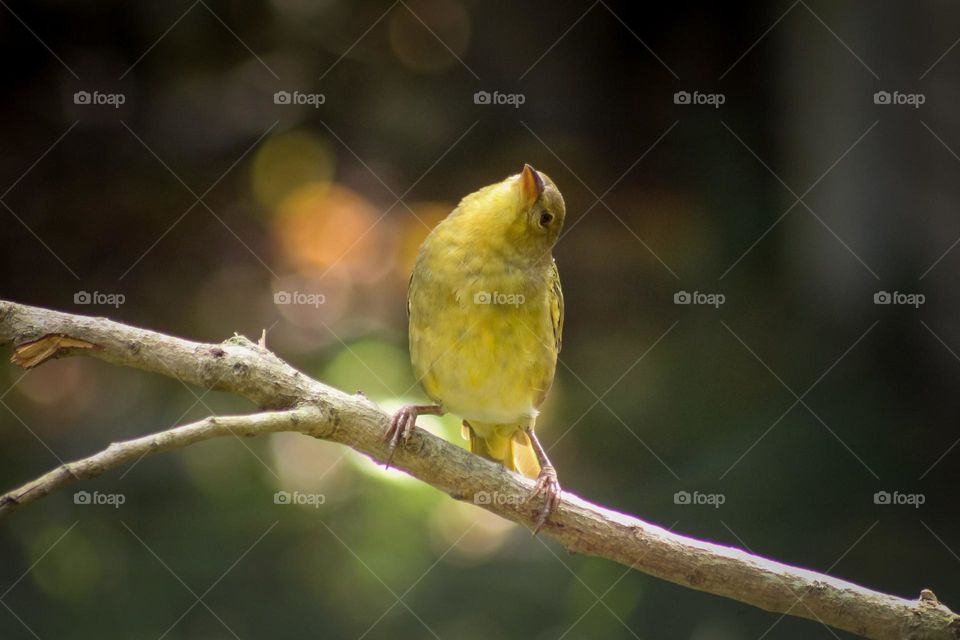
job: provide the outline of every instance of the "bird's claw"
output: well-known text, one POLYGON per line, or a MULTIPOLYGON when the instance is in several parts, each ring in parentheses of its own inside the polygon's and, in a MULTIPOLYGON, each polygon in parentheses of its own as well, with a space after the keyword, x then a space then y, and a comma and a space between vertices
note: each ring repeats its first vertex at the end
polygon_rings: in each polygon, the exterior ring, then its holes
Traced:
POLYGON ((416 425, 416 421, 418 414, 416 407, 412 405, 405 405, 395 412, 391 419, 390 424, 383 439, 388 442, 389 452, 385 466, 389 468, 392 459, 398 445, 402 443, 405 444, 409 439, 416 425))
POLYGON ((561 500, 561 489, 555 469, 550 466, 544 466, 541 470, 534 488, 530 495, 530 500, 542 493, 544 496, 544 502, 543 507, 539 514, 536 525, 533 531, 535 536, 545 524, 550 515, 559 507, 561 500))

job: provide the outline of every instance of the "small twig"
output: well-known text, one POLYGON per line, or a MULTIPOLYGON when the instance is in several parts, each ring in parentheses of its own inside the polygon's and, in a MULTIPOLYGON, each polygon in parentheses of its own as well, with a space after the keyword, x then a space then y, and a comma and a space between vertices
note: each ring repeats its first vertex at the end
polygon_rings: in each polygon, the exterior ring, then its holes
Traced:
POLYGON ((323 426, 322 413, 314 407, 305 407, 295 410, 260 413, 242 416, 225 416, 209 417, 196 422, 128 441, 111 443, 106 449, 94 455, 62 465, 40 477, 0 496, 0 517, 7 515, 15 509, 35 501, 78 481, 91 479, 129 463, 135 462, 148 455, 180 448, 208 439, 230 435, 241 436, 252 436, 283 431, 295 431, 319 437, 323 437, 323 426))

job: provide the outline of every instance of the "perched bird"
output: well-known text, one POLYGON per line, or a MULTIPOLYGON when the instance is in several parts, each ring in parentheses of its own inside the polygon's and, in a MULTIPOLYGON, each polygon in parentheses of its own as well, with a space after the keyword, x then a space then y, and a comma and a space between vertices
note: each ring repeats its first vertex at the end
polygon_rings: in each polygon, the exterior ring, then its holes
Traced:
POLYGON ((426 238, 419 251, 408 289, 409 343, 414 373, 434 405, 405 405, 394 415, 386 435, 391 452, 411 435, 418 415, 453 413, 463 419, 463 432, 473 452, 538 481, 531 497, 544 494, 544 506, 538 516, 537 531, 560 503, 560 487, 556 473, 534 432, 535 420, 551 386, 561 345, 564 309, 558 271, 551 253, 564 223, 565 205, 561 194, 550 178, 525 164, 522 172, 467 196, 426 238))

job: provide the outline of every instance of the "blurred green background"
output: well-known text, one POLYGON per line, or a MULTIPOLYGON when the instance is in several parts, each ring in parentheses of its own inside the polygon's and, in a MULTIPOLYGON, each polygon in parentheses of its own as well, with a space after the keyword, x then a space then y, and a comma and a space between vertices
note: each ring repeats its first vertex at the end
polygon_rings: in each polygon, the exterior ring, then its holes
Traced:
MULTIPOLYGON (((20 302, 110 318, 193 339, 219 342, 236 332, 255 338, 266 328, 268 346, 302 370, 344 390, 362 390, 388 409, 421 397, 406 352, 405 287, 418 244, 461 196, 532 164, 553 178, 567 198, 567 231, 556 249, 566 297, 566 328, 557 381, 538 426, 567 490, 682 533, 728 544, 911 598, 928 586, 948 605, 960 607, 960 524, 956 517, 960 344, 958 274, 960 135, 956 5, 934 2, 696 3, 654 8, 627 2, 515 3, 461 0, 124 3, 5 2, 0 10, 0 203, 0 296, 20 302), (873 303, 881 291, 925 295, 922 306, 873 303), (724 295, 722 306, 674 304, 680 292, 724 295), (923 496, 923 505, 877 504, 876 492, 923 496), (520 106, 476 102, 482 92, 523 96, 520 106), (317 304, 275 304, 296 291, 317 304), (896 104, 897 95, 923 95, 923 105, 896 104), (124 304, 97 304, 119 293, 124 304)), ((690 638, 830 638, 848 635, 665 583, 606 561, 569 555, 556 545, 334 445, 287 434, 253 440, 222 439, 163 454, 75 488, 99 496, 121 494, 123 505, 77 504, 72 488, 22 510, 0 524, 0 638, 690 638), (275 504, 277 490, 323 497, 319 506, 275 504)), ((0 488, 6 489, 114 442, 210 415, 252 410, 243 400, 77 357, 26 372, 0 367, 0 488)), ((454 417, 420 424, 463 445, 454 417)))

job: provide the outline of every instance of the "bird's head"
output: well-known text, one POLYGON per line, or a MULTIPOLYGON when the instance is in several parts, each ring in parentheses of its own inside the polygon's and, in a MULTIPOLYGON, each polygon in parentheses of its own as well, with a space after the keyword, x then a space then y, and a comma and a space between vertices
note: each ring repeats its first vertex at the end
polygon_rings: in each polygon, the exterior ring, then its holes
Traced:
POLYGON ((526 163, 521 173, 509 179, 513 182, 513 188, 517 195, 517 201, 513 231, 517 243, 531 245, 549 251, 557 241, 565 219, 565 204, 562 196, 553 181, 545 175, 526 163))
POLYGON ((551 251, 559 236, 565 218, 565 206, 562 196, 552 180, 527 164, 520 173, 466 196, 449 220, 456 228, 461 239, 467 244, 484 247, 498 254, 505 260, 523 265, 552 260, 551 251))

